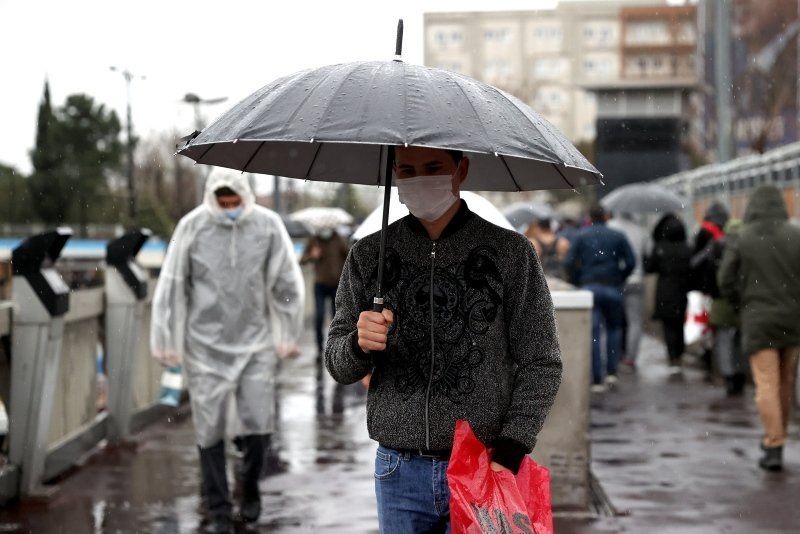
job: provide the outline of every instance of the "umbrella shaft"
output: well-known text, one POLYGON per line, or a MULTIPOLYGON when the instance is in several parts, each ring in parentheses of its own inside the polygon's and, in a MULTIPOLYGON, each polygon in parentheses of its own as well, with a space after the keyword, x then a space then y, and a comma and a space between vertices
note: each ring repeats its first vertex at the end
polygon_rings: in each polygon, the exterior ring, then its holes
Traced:
POLYGON ((377 293, 373 305, 373 311, 379 312, 383 310, 383 282, 385 258, 386 240, 386 235, 388 226, 392 179, 392 166, 394 159, 394 146, 387 146, 387 151, 384 176, 384 200, 378 264, 377 283, 377 293))

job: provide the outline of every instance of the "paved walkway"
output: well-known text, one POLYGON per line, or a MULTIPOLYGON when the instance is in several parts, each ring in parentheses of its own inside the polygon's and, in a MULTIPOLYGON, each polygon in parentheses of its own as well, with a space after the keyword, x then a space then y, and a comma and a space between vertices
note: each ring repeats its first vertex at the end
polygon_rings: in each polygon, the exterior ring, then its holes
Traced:
MULTIPOLYGON (((787 472, 767 475, 755 467, 759 430, 751 398, 724 401, 722 389, 704 384, 697 372, 687 372, 682 379, 670 379, 661 360, 661 346, 650 338, 646 341, 639 375, 624 375, 618 390, 595 398, 592 412, 593 470, 613 506, 623 515, 586 520, 561 517, 556 520, 556 532, 673 532, 677 533, 742 532, 797 532, 800 521, 800 448, 795 431, 787 456, 787 472)), ((265 514, 251 532, 320 532, 377 533, 372 474, 374 445, 366 435, 364 396, 360 386, 338 387, 327 377, 318 382, 312 357, 285 363, 280 375, 280 449, 288 465, 287 472, 263 480, 265 514)), ((138 436, 139 450, 106 450, 64 479, 57 497, 47 505, 27 504, 0 511, 0 532, 45 532, 49 533, 140 532, 169 533, 196 532, 198 524, 198 466, 190 418, 180 412, 170 420, 154 426, 138 436)))

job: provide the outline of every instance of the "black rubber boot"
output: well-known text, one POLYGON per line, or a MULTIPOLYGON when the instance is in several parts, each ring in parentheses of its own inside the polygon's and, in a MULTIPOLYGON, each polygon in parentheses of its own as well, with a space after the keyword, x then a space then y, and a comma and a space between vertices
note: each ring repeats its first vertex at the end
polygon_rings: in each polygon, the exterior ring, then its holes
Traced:
POLYGON ((226 471, 224 440, 209 448, 198 448, 200 455, 200 461, 202 477, 202 487, 205 495, 209 521, 205 528, 205 532, 217 534, 232 532, 232 506, 230 501, 226 471))
POLYGON ((280 458, 280 456, 271 438, 271 435, 265 435, 265 445, 264 462, 261 474, 264 477, 271 476, 283 473, 288 470, 288 464, 280 458))
POLYGON ((243 522, 250 523, 257 521, 261 512, 261 501, 258 483, 264 463, 264 457, 267 444, 269 440, 269 435, 250 435, 238 437, 243 455, 239 476, 241 481, 241 495, 239 503, 239 513, 243 522))
POLYGON ((759 467, 765 470, 772 471, 782 471, 782 454, 783 448, 782 446, 776 447, 766 447, 762 444, 761 448, 765 453, 759 461, 759 467))
POLYGON ((735 397, 742 396, 744 392, 745 382, 746 384, 746 378, 744 374, 740 373, 725 377, 726 385, 726 393, 728 397, 735 397))

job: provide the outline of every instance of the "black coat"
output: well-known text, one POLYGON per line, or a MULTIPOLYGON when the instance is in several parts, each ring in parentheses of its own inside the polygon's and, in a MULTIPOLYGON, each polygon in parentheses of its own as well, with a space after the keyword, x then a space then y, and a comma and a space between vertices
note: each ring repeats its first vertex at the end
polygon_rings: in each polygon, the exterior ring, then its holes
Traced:
POLYGON ((655 244, 651 255, 645 259, 645 271, 658 274, 654 318, 663 321, 684 321, 687 304, 687 294, 691 286, 691 272, 690 263, 692 252, 686 241, 686 233, 682 222, 675 215, 666 215, 656 226, 653 237, 655 244))

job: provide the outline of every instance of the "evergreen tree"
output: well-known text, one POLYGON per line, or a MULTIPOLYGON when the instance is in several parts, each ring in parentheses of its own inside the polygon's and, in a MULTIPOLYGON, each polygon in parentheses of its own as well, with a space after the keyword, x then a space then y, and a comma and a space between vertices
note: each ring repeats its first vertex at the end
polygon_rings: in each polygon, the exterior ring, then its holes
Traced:
POLYGON ((119 135, 121 127, 115 112, 107 110, 103 104, 95 104, 93 97, 82 94, 69 95, 63 106, 54 111, 51 107, 49 85, 46 81, 38 116, 36 145, 31 154, 34 171, 28 182, 36 210, 43 221, 49 224, 58 224, 77 219, 83 231, 94 214, 103 211, 103 207, 95 205, 110 197, 106 194, 108 172, 119 168, 122 151, 119 135))
POLYGON ((68 196, 68 187, 59 169, 61 156, 55 134, 57 127, 57 121, 51 106, 49 84, 46 79, 44 86, 43 97, 39 105, 35 146, 30 154, 33 167, 33 172, 28 181, 28 186, 30 193, 34 200, 33 207, 44 222, 50 224, 60 224, 66 220, 69 204, 66 200, 68 196))

